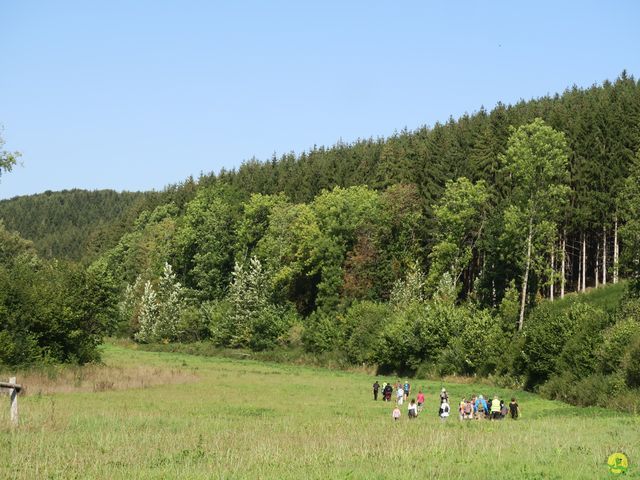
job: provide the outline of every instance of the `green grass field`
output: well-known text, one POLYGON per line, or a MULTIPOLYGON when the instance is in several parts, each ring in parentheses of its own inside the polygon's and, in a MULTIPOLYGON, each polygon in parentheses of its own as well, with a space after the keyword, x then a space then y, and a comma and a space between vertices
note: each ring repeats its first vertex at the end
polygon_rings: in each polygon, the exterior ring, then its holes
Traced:
MULTIPOLYGON (((103 479, 241 478, 262 479, 344 478, 371 479, 394 478, 427 480, 432 478, 553 479, 614 478, 605 463, 611 452, 624 451, 632 462, 625 478, 640 478, 640 423, 637 417, 596 408, 582 409, 541 399, 532 394, 516 393, 524 414, 520 420, 461 422, 454 416, 444 423, 437 418, 437 396, 441 383, 413 380, 413 386, 427 388, 426 410, 416 421, 408 421, 404 407, 402 420, 394 424, 389 403, 373 401, 369 389, 375 378, 362 374, 258 362, 139 351, 119 346, 104 346, 104 361, 114 377, 136 374, 165 379, 169 383, 146 382, 152 386, 132 388, 133 381, 95 384, 93 390, 81 387, 92 379, 76 377, 78 390, 39 394, 38 385, 26 385, 30 392, 20 399, 21 426, 13 432, 9 426, 7 402, 0 411, 0 479, 103 479)), ((454 408, 461 396, 473 393, 510 397, 512 392, 483 385, 447 384, 454 408)))

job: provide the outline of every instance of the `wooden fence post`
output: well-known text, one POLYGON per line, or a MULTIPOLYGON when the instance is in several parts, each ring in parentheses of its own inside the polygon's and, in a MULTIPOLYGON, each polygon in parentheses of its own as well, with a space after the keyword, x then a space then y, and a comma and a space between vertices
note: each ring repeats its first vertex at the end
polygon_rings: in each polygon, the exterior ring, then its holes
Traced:
POLYGON ((0 381, 0 392, 8 391, 10 398, 10 413, 11 423, 13 427, 17 427, 19 422, 18 411, 18 393, 22 390, 22 386, 16 383, 16 377, 11 377, 8 382, 4 382, 0 381))
MULTIPOLYGON (((19 423, 18 408, 18 388, 12 388, 9 393, 10 393, 10 399, 11 405, 10 409, 11 413, 11 420, 12 426, 17 427, 19 423)), ((16 384, 16 377, 12 377, 9 379, 9 383, 16 384)))

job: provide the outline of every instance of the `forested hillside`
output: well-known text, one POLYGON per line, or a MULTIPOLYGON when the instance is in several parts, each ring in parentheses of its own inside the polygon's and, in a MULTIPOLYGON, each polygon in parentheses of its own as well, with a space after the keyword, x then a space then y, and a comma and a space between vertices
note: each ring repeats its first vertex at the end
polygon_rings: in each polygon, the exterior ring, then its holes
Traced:
POLYGON ((8 230, 17 232, 24 238, 32 241, 38 253, 45 258, 55 258, 77 260, 91 259, 108 248, 113 247, 124 233, 132 228, 134 221, 141 212, 168 201, 175 201, 182 204, 192 197, 193 182, 192 180, 166 188, 163 192, 118 192, 111 190, 101 190, 91 191, 76 189, 22 196, 0 201, 0 218, 8 230), (186 195, 186 199, 180 198, 186 195))
POLYGON ((171 187, 158 195, 145 195, 140 203, 111 205, 112 224, 101 224, 97 208, 84 216, 90 237, 74 255, 93 259, 89 277, 106 292, 104 299, 118 298, 118 315, 110 322, 102 322, 103 330, 129 336, 142 343, 207 341, 216 346, 254 349, 302 349, 318 356, 331 355, 346 363, 373 364, 392 371, 492 376, 513 386, 546 389, 547 395, 583 404, 601 403, 613 394, 622 408, 635 408, 640 378, 636 366, 640 357, 640 118, 640 83, 624 73, 614 82, 507 105, 383 139, 365 140, 244 164, 236 171, 224 171, 171 187), (604 308, 578 301, 563 309, 553 308, 553 299, 618 282, 625 278, 626 293, 617 306, 604 308))

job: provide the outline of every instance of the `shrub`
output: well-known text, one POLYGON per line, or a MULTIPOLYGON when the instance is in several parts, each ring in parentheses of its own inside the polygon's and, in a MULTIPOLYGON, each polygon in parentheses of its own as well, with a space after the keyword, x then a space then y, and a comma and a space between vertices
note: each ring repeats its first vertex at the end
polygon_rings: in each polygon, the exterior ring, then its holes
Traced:
POLYGON ((355 363, 370 363, 374 362, 379 347, 382 330, 391 313, 389 305, 367 301, 354 303, 347 311, 344 316, 344 327, 345 333, 344 347, 348 360, 355 363))
POLYGON ((603 332, 602 342, 597 350, 597 354, 599 362, 599 367, 602 372, 606 374, 616 372, 620 367, 625 351, 632 339, 640 334, 640 322, 634 318, 623 318, 603 332))
POLYGON ((319 353, 334 350, 340 341, 341 335, 341 328, 338 324, 337 319, 333 316, 324 312, 316 311, 307 318, 304 324, 304 331, 302 335, 302 341, 306 350, 310 352, 319 353))
POLYGON ((610 317, 601 310, 583 303, 576 303, 570 307, 569 311, 563 314, 571 324, 579 326, 574 334, 567 341, 558 359, 558 370, 567 371, 578 379, 586 378, 598 371, 599 361, 597 350, 603 341, 602 331, 609 325, 610 317))
POLYGON ((573 317, 565 314, 559 315, 549 309, 547 305, 541 305, 531 315, 525 325, 522 335, 523 339, 522 352, 522 364, 526 380, 526 387, 531 389, 545 382, 557 369, 557 360, 564 347, 566 342, 575 330, 575 324, 572 323, 573 317))
POLYGON ((629 387, 634 388, 640 387, 640 336, 636 335, 631 339, 623 357, 622 364, 626 383, 629 387))

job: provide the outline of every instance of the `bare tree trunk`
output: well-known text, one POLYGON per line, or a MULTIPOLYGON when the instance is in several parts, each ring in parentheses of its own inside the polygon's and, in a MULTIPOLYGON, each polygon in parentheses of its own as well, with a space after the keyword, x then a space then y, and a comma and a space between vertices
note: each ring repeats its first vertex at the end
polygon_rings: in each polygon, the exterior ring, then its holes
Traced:
POLYGON ((602 282, 603 286, 607 284, 607 241, 606 228, 607 227, 603 226, 603 242, 602 246, 603 250, 602 257, 602 282))
POLYGON ((525 272, 523 280, 521 296, 521 301, 519 318, 518 323, 518 331, 521 331, 523 327, 525 307, 526 303, 527 290, 528 284, 528 279, 531 261, 532 237, 532 224, 533 220, 530 218, 529 225, 529 229, 527 241, 527 254, 525 272))
POLYGON ((599 265, 600 249, 600 245, 598 242, 597 244, 596 259, 594 275, 595 279, 595 288, 598 288, 599 284, 599 265))
POLYGON ((565 293, 565 285, 566 263, 566 233, 567 232, 563 231, 563 235, 561 253, 561 262, 560 297, 564 299, 565 293))
POLYGON ((579 241, 578 256, 578 271, 577 292, 581 292, 582 290, 582 251, 581 246, 579 241))
POLYGON ((581 272, 582 274, 582 292, 586 292, 586 234, 583 233, 582 248, 582 268, 581 272))
POLYGON ((554 280, 555 274, 555 245, 556 244, 552 245, 551 256, 551 271, 550 294, 550 300, 553 301, 554 299, 554 284, 555 278, 554 280))
POLYGON ((614 223, 614 242, 613 265, 613 283, 616 284, 618 283, 618 271, 619 273, 618 266, 619 255, 618 234, 618 222, 616 216, 614 223))

